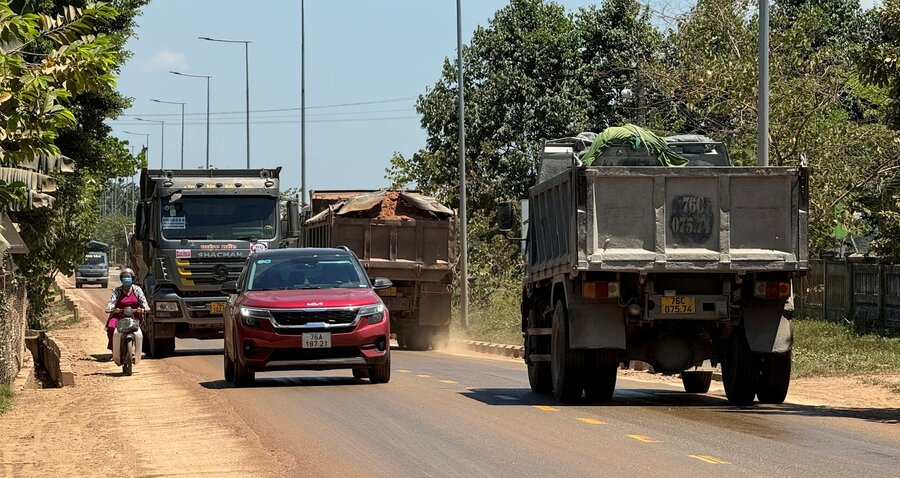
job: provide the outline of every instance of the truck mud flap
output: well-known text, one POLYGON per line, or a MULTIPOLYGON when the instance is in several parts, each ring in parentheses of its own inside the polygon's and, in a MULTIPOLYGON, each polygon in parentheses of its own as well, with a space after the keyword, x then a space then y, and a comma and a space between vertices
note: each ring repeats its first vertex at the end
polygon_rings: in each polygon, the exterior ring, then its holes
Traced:
POLYGON ((423 284, 420 289, 419 304, 419 325, 426 325, 441 326, 449 324, 451 319, 451 296, 447 284, 423 284))
POLYGON ((568 311, 569 346, 576 349, 626 349, 626 330, 622 307, 614 303, 606 303, 594 301, 580 301, 576 299, 573 288, 573 282, 566 280, 565 285, 566 302, 568 311))
POLYGON ((783 353, 791 350, 793 341, 793 334, 791 321, 785 316, 787 308, 784 303, 776 301, 753 301, 743 309, 743 321, 747 339, 751 350, 757 353, 783 353))

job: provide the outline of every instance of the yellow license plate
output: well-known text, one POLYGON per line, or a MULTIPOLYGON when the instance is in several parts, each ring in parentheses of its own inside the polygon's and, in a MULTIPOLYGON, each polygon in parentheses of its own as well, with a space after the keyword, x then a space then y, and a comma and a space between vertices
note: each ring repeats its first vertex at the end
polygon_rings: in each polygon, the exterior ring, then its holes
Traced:
POLYGON ((696 312, 695 307, 695 297, 686 297, 674 296, 672 297, 662 297, 661 300, 662 314, 692 314, 696 312))
POLYGON ((210 304, 210 313, 213 314, 224 314, 226 302, 213 302, 211 303, 210 304))
POLYGON ((376 291, 379 296, 384 297, 395 297, 397 294, 397 289, 394 287, 390 287, 388 288, 376 291))

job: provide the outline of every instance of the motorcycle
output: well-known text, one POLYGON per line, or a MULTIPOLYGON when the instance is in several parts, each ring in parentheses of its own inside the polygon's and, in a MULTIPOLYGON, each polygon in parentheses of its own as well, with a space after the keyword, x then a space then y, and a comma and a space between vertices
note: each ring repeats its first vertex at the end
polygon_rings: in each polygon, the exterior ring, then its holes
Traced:
POLYGON ((116 365, 122 367, 124 376, 132 376, 133 366, 139 363, 141 358, 142 350, 143 337, 138 320, 134 318, 135 312, 132 308, 127 307, 121 310, 121 317, 117 321, 115 330, 113 334, 113 351, 112 355, 116 365))

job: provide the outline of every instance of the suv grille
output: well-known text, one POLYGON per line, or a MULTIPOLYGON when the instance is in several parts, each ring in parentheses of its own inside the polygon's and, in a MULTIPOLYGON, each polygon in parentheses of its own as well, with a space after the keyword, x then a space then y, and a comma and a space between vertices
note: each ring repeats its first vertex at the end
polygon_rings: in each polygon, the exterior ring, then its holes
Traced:
POLYGON ((330 324, 351 324, 356 318, 359 309, 353 309, 328 309, 301 311, 281 311, 273 310, 270 312, 279 326, 301 326, 311 322, 320 322, 330 324))

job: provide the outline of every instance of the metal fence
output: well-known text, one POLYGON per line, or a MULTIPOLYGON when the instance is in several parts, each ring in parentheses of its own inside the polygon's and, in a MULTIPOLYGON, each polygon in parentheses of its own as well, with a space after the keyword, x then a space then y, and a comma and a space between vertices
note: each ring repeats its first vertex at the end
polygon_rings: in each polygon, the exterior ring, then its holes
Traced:
POLYGON ((809 273, 798 280, 795 286, 797 311, 802 317, 819 318, 831 321, 850 320, 873 326, 900 330, 900 265, 879 263, 863 260, 836 260, 811 261, 809 273))
POLYGON ((13 280, 11 274, 0 273, 0 384, 9 386, 17 375, 22 364, 26 352, 24 344, 27 325, 27 303, 25 287, 20 281, 13 280))

